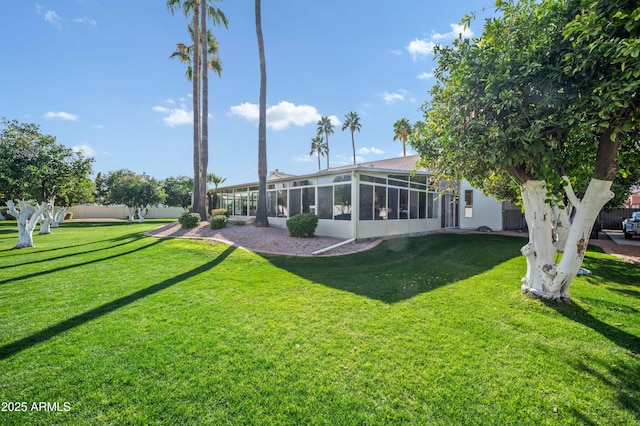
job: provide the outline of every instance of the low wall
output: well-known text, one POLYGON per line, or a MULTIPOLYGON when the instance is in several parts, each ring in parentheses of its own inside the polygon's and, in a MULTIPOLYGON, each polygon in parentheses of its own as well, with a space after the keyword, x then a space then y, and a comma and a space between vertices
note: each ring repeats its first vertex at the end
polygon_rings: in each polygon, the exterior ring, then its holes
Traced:
MULTIPOLYGON (((82 206, 73 206, 70 211, 73 213, 73 219, 108 219, 128 219, 129 213, 129 209, 127 206, 119 205, 111 205, 107 206, 99 205, 82 205, 82 206)), ((150 207, 145 219, 172 218, 176 218, 186 211, 179 207, 150 207)))

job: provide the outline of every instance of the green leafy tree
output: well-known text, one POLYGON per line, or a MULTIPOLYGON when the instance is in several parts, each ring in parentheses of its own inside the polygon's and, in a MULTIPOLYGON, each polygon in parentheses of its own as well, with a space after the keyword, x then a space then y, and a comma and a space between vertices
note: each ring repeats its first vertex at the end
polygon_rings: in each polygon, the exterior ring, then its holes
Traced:
MULTIPOLYGON (((431 91, 431 101, 424 104, 425 121, 420 127, 420 137, 412 140, 426 165, 449 178, 467 178, 475 185, 491 192, 491 181, 495 187, 505 188, 495 180, 509 180, 518 186, 529 228, 529 242, 521 249, 527 260, 527 274, 522 280, 522 291, 539 298, 570 301, 569 286, 577 274, 585 253, 591 229, 600 210, 613 196, 611 185, 621 170, 637 168, 640 163, 638 104, 640 100, 640 10, 635 2, 607 0, 525 0, 517 2, 498 0, 498 16, 487 20, 480 39, 457 39, 452 46, 435 48, 438 67, 434 73, 437 81, 431 91), (559 251, 565 254, 557 261, 559 251)), ((463 23, 468 24, 472 17, 467 15, 463 23)))
POLYGON ((317 130, 318 134, 324 133, 325 137, 326 148, 327 164, 327 170, 329 167, 329 154, 330 156, 329 149, 329 134, 334 134, 334 126, 328 116, 322 116, 320 120, 317 123, 317 130))
POLYGON ((269 225, 268 221, 266 195, 267 157, 266 126, 266 87, 267 83, 266 68, 266 62, 261 19, 261 0, 255 0, 255 11, 256 31, 259 55, 260 73, 259 117, 258 132, 258 170, 259 184, 257 206, 255 222, 255 226, 265 227, 269 225))
POLYGON ((9 213, 18 219, 18 240, 15 248, 34 247, 32 233, 41 216, 46 215, 47 219, 41 226, 40 233, 50 233, 51 216, 53 215, 53 204, 56 196, 65 194, 72 190, 75 182, 87 180, 91 172, 92 160, 56 142, 55 137, 41 133, 38 125, 9 120, 3 118, 0 123, 3 127, 0 131, 0 192, 5 198, 9 213))
POLYGON ((396 121, 393 126, 394 134, 393 141, 400 140, 403 144, 403 156, 406 156, 406 144, 410 136, 413 131, 413 128, 408 119, 403 118, 396 121))
POLYGON ((323 137, 319 134, 311 139, 311 144, 310 155, 317 154, 318 162, 318 170, 322 169, 320 163, 320 158, 328 153, 328 149, 327 145, 324 141, 323 137))
POLYGON ((144 217, 148 211, 148 207, 160 204, 165 202, 166 196, 161 183, 154 178, 138 175, 127 169, 122 169, 115 172, 108 174, 106 178, 107 193, 106 200, 108 204, 122 204, 129 207, 129 220, 133 220, 137 212, 140 222, 144 222, 144 217))
POLYGON ((356 112, 350 112, 345 115, 345 120, 342 127, 342 131, 349 129, 351 133, 352 144, 353 158, 353 164, 356 165, 356 154, 354 136, 354 132, 357 130, 359 133, 361 128, 360 118, 356 112))
POLYGON ((164 193, 166 194, 165 205, 170 206, 181 207, 186 210, 191 205, 191 201, 193 188, 193 178, 186 176, 180 176, 176 177, 167 177, 162 183, 164 193))

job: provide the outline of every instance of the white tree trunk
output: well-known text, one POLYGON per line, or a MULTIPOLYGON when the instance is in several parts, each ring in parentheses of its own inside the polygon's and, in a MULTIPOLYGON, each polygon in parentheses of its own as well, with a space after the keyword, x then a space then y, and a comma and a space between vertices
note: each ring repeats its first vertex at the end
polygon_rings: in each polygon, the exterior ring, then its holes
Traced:
POLYGON ((569 286, 577 274, 584 258, 592 227, 601 209, 613 195, 610 190, 612 182, 592 179, 582 200, 578 200, 569 185, 566 191, 577 213, 570 224, 567 209, 556 208, 545 202, 548 197, 544 181, 529 181, 523 184, 521 189, 527 223, 529 227, 529 242, 521 250, 527 261, 527 272, 522 281, 522 292, 533 296, 551 300, 570 301, 569 286), (563 253, 561 261, 556 263, 556 256, 559 252, 563 253))
POLYGON ((19 211, 12 200, 7 201, 7 205, 10 214, 16 217, 18 225, 18 240, 15 248, 35 247, 32 235, 34 228, 43 212, 48 207, 44 202, 41 206, 29 204, 22 198, 19 202, 19 211))
POLYGON ((144 219, 147 213, 148 213, 148 209, 143 207, 137 209, 137 213, 139 218, 139 222, 142 223, 144 223, 144 219))
POLYGON ((40 228, 39 235, 47 234, 51 234, 51 224, 53 220, 54 202, 54 198, 48 202, 44 203, 46 207, 41 216, 40 221, 40 228))
POLYGON ((69 211, 71 207, 64 206, 66 207, 54 207, 54 212, 53 219, 51 225, 52 228, 58 228, 61 222, 62 223, 63 222, 66 215, 69 211))
POLYGON ((129 221, 134 221, 135 217, 136 209, 135 207, 129 207, 129 221))

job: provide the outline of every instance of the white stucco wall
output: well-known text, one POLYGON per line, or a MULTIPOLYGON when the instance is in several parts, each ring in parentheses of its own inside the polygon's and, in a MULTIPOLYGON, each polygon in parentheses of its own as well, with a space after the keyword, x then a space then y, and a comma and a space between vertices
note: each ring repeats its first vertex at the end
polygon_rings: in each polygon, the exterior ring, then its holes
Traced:
MULTIPOLYGON (((107 206, 99 205, 83 205, 72 207, 73 219, 100 219, 104 218, 121 219, 128 219, 129 209, 127 206, 119 205, 111 205, 107 206)), ((179 207, 151 207, 144 219, 171 218, 178 218, 185 210, 179 207)))
POLYGON ((461 182, 460 188, 459 219, 459 227, 462 229, 475 229, 481 226, 488 226, 494 231, 500 231, 503 229, 502 220, 502 203, 494 198, 483 195, 481 191, 471 186, 467 180, 461 182), (473 190, 473 203, 471 211, 471 217, 465 217, 465 190, 473 190))

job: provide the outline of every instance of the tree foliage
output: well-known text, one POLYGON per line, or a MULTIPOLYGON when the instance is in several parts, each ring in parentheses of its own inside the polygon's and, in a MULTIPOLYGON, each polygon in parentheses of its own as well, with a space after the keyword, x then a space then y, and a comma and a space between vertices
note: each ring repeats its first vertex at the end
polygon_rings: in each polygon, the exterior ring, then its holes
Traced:
POLYGON ((163 190, 166 195, 165 205, 170 206, 181 207, 186 210, 191 204, 192 193, 193 189, 193 178, 185 176, 180 176, 176 177, 168 177, 162 181, 163 190))
MULTIPOLYGON (((486 20, 482 36, 476 39, 457 39, 452 46, 435 48, 438 66, 434 73, 437 81, 431 91, 431 100, 423 105, 425 119, 410 139, 426 165, 446 178, 465 179, 489 192, 506 194, 513 183, 520 189, 530 233, 529 243, 521 250, 527 258, 527 274, 523 280, 523 291, 545 298, 569 300, 568 287, 577 273, 585 252, 591 228, 599 211, 613 196, 611 189, 614 180, 636 176, 640 160, 638 104, 640 100, 640 8, 635 1, 596 0, 497 0, 497 16, 486 20), (557 263, 557 252, 564 252, 562 259, 557 263)), ((466 16, 463 22, 468 25, 473 16, 466 16)))
POLYGON ((104 194, 103 202, 106 204, 123 204, 131 208, 144 207, 151 206, 163 203, 166 199, 166 195, 160 182, 153 178, 139 175, 128 169, 121 169, 114 172, 107 173, 106 176, 101 176, 101 182, 99 185, 104 194))
POLYGON ((16 199, 34 200, 39 203, 48 201, 56 197, 64 203, 83 201, 89 194, 91 184, 89 176, 92 170, 93 158, 88 158, 66 146, 56 143, 55 137, 41 133, 39 125, 30 123, 21 123, 16 120, 8 120, 3 118, 0 123, 3 127, 0 131, 0 192, 6 200, 16 199))

